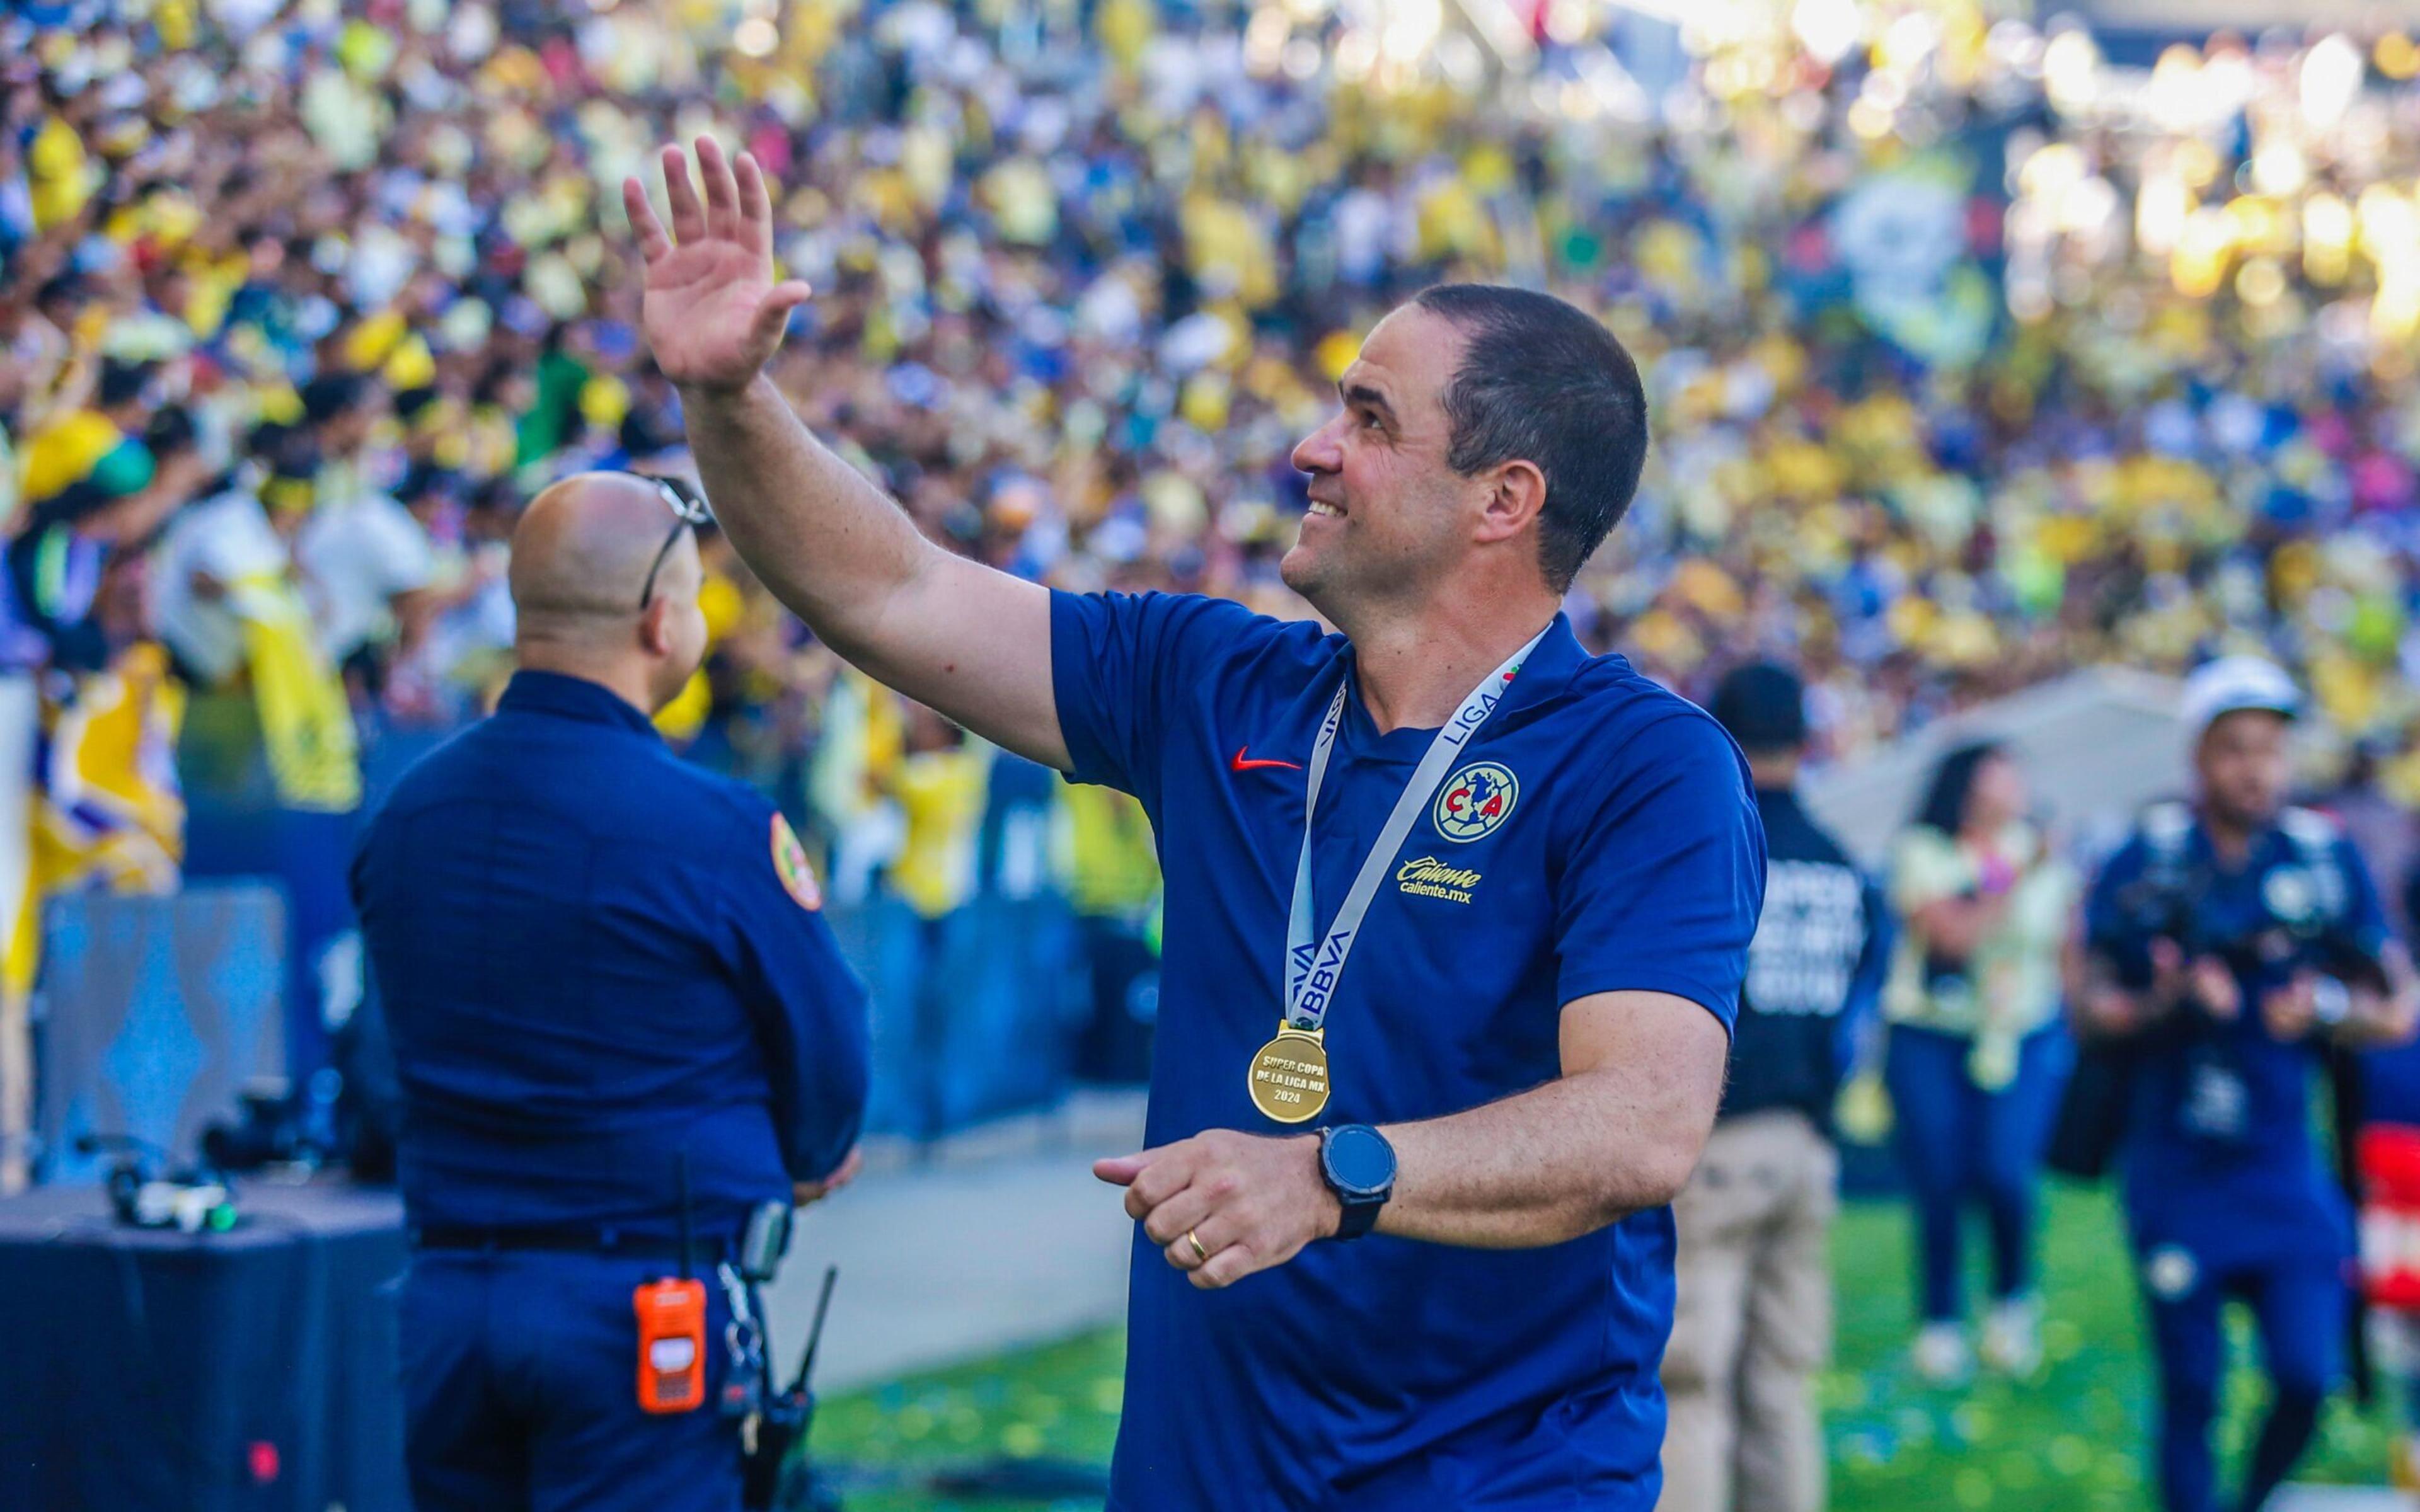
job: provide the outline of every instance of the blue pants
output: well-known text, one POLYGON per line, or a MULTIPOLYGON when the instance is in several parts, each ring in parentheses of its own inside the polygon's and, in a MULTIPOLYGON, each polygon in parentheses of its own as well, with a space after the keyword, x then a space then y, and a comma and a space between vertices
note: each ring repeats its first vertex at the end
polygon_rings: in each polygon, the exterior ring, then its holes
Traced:
POLYGON ((2169 1249, 2146 1259, 2146 1305, 2162 1381, 2162 1411, 2156 1455, 2164 1512, 2215 1512, 2218 1504, 2210 1431, 2218 1409, 2226 1365, 2221 1316, 2225 1301, 2241 1300, 2252 1307, 2273 1395, 2271 1410, 2246 1468, 2241 1508, 2256 1512, 2301 1458, 2314 1432, 2321 1406, 2340 1373, 2348 1294, 2339 1265, 2331 1259, 2314 1258, 2193 1277, 2181 1289, 2175 1285, 2178 1250, 2169 1249))
POLYGON ((2022 1293, 2031 1286, 2033 1228, 2041 1156, 2062 1088, 2070 1045, 2057 1028, 2037 1031, 2023 1042, 2015 1080, 1997 1093, 1977 1088, 1966 1070, 1973 1041, 1964 1037, 1899 1024, 1889 1033, 1885 1077, 1895 1113, 1899 1150, 1917 1218, 1920 1311, 1926 1322, 1962 1319, 1961 1218, 1969 1196, 1980 1196, 1993 1242, 1994 1293, 2003 1299, 2022 1293))
POLYGON ((719 1287, 707 1279, 706 1404, 691 1413, 650 1415, 636 1404, 637 1333, 632 1290, 667 1273, 662 1262, 567 1254, 421 1251, 414 1254, 404 1286, 401 1323, 408 1468, 416 1512, 736 1512, 739 1502, 740 1451, 736 1426, 713 1408, 729 1364, 721 1335, 729 1315, 719 1287))

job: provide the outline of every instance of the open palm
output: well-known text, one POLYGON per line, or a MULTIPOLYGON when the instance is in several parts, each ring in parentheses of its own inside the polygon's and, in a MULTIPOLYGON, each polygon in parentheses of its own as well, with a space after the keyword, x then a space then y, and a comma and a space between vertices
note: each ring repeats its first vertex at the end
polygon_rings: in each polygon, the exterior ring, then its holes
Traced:
POLYGON ((624 205, 646 264, 641 324, 659 369, 677 385, 721 391, 737 390, 752 380, 778 348, 789 312, 810 295, 803 282, 775 282, 769 193, 762 171, 747 152, 730 163, 711 137, 696 142, 697 167, 704 185, 703 202, 691 180, 688 157, 676 145, 664 147, 661 158, 673 224, 669 235, 635 177, 624 181, 624 205))

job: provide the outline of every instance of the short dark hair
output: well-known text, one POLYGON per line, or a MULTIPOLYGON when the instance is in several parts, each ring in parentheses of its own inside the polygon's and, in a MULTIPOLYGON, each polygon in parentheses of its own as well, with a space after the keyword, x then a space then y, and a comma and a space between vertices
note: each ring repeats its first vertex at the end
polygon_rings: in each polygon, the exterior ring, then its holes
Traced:
POLYGON ((300 396, 305 418, 311 425, 322 424, 358 408, 371 393, 371 381, 365 375, 350 371, 337 371, 320 374, 308 380, 301 390, 300 396))
POLYGON ((123 362, 114 359, 104 359, 96 386, 96 402, 101 409, 113 409, 141 398, 157 370, 157 363, 143 362, 123 362))
POLYGON ((156 457, 169 457, 192 449, 199 440, 199 428, 191 412, 182 406, 172 405, 157 413, 146 427, 144 441, 156 457))
POLYGON ((1962 829, 1967 804, 1977 775, 1987 762, 2007 755, 2007 748, 1998 742, 1979 741, 1957 747, 1944 755, 1935 767, 1923 800, 1915 816, 1915 823, 1954 836, 1962 829))
POLYGON ((396 392, 392 398, 392 408, 397 419, 408 424, 413 422, 439 398, 438 391, 433 387, 425 385, 396 392))
POLYGON ((469 491, 459 471, 425 460, 416 460, 410 464, 395 490, 394 497, 409 507, 430 496, 458 501, 469 491))
POLYGON ((1734 668, 1720 681, 1708 708, 1745 751, 1760 754, 1800 749, 1806 742, 1807 731, 1802 680, 1790 668, 1774 662, 1753 662, 1734 668))
POLYGON ((1415 297, 1419 307, 1453 324, 1466 337, 1462 359, 1440 397, 1451 428, 1449 465, 1465 476, 1517 459, 1536 465, 1547 485, 1540 522, 1541 566, 1551 588, 1562 594, 1628 507, 1636 492, 1648 447, 1646 397, 1636 365, 1622 346, 1601 323, 1572 304, 1544 293, 1499 285, 1461 284, 1434 285, 1415 297))

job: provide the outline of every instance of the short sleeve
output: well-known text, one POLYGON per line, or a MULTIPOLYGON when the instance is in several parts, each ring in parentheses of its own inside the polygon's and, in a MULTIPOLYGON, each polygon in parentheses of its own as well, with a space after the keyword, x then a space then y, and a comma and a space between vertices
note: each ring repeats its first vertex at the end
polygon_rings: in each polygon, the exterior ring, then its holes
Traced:
POLYGON ((2393 934, 2376 885, 2364 857, 2349 839, 2340 837, 2335 841, 2335 864, 2344 878, 2347 891, 2345 912, 2340 926, 2353 953, 2374 960, 2382 954, 2393 934))
POLYGON ((1686 713, 1665 718, 1625 739, 1611 787, 1568 840, 1555 900, 1559 1002, 1610 991, 1652 991, 1682 996, 1705 1006, 1729 1029, 1735 1022, 1748 948, 1760 918, 1766 875, 1766 841, 1742 761, 1728 736, 1707 717, 1686 713))
POLYGON ((2086 944, 2091 951, 2117 965, 2123 980, 2138 985, 2149 977, 2148 943, 2130 917, 2124 901, 2127 891, 2144 872, 2148 850, 2138 836, 2112 855, 2100 870, 2086 896, 2083 913, 2086 944))
POLYGON ((1218 664, 1267 638, 1278 624, 1228 600, 1188 595, 1053 593, 1051 617, 1051 650, 1055 703, 1076 781, 1113 787, 1140 797, 1156 818, 1159 810, 1159 751, 1175 720, 1218 664))
POLYGON ((1893 908, 1903 917, 1940 900, 1957 897, 1966 891, 1972 880, 1969 869, 1953 841, 1931 825, 1915 825, 1900 835, 1893 846, 1888 890, 1893 908))

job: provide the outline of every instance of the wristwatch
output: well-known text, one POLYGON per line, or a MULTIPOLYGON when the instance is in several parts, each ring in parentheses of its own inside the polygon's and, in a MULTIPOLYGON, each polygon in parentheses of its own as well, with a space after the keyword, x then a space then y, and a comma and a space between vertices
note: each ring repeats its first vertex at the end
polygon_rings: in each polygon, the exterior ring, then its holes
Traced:
POLYGON ((1376 1128, 1364 1124, 1351 1124, 1321 1130, 1320 1167, 1323 1180, 1342 1204, 1342 1218, 1336 1239, 1352 1240, 1370 1232, 1391 1194, 1398 1165, 1392 1146, 1376 1128))

